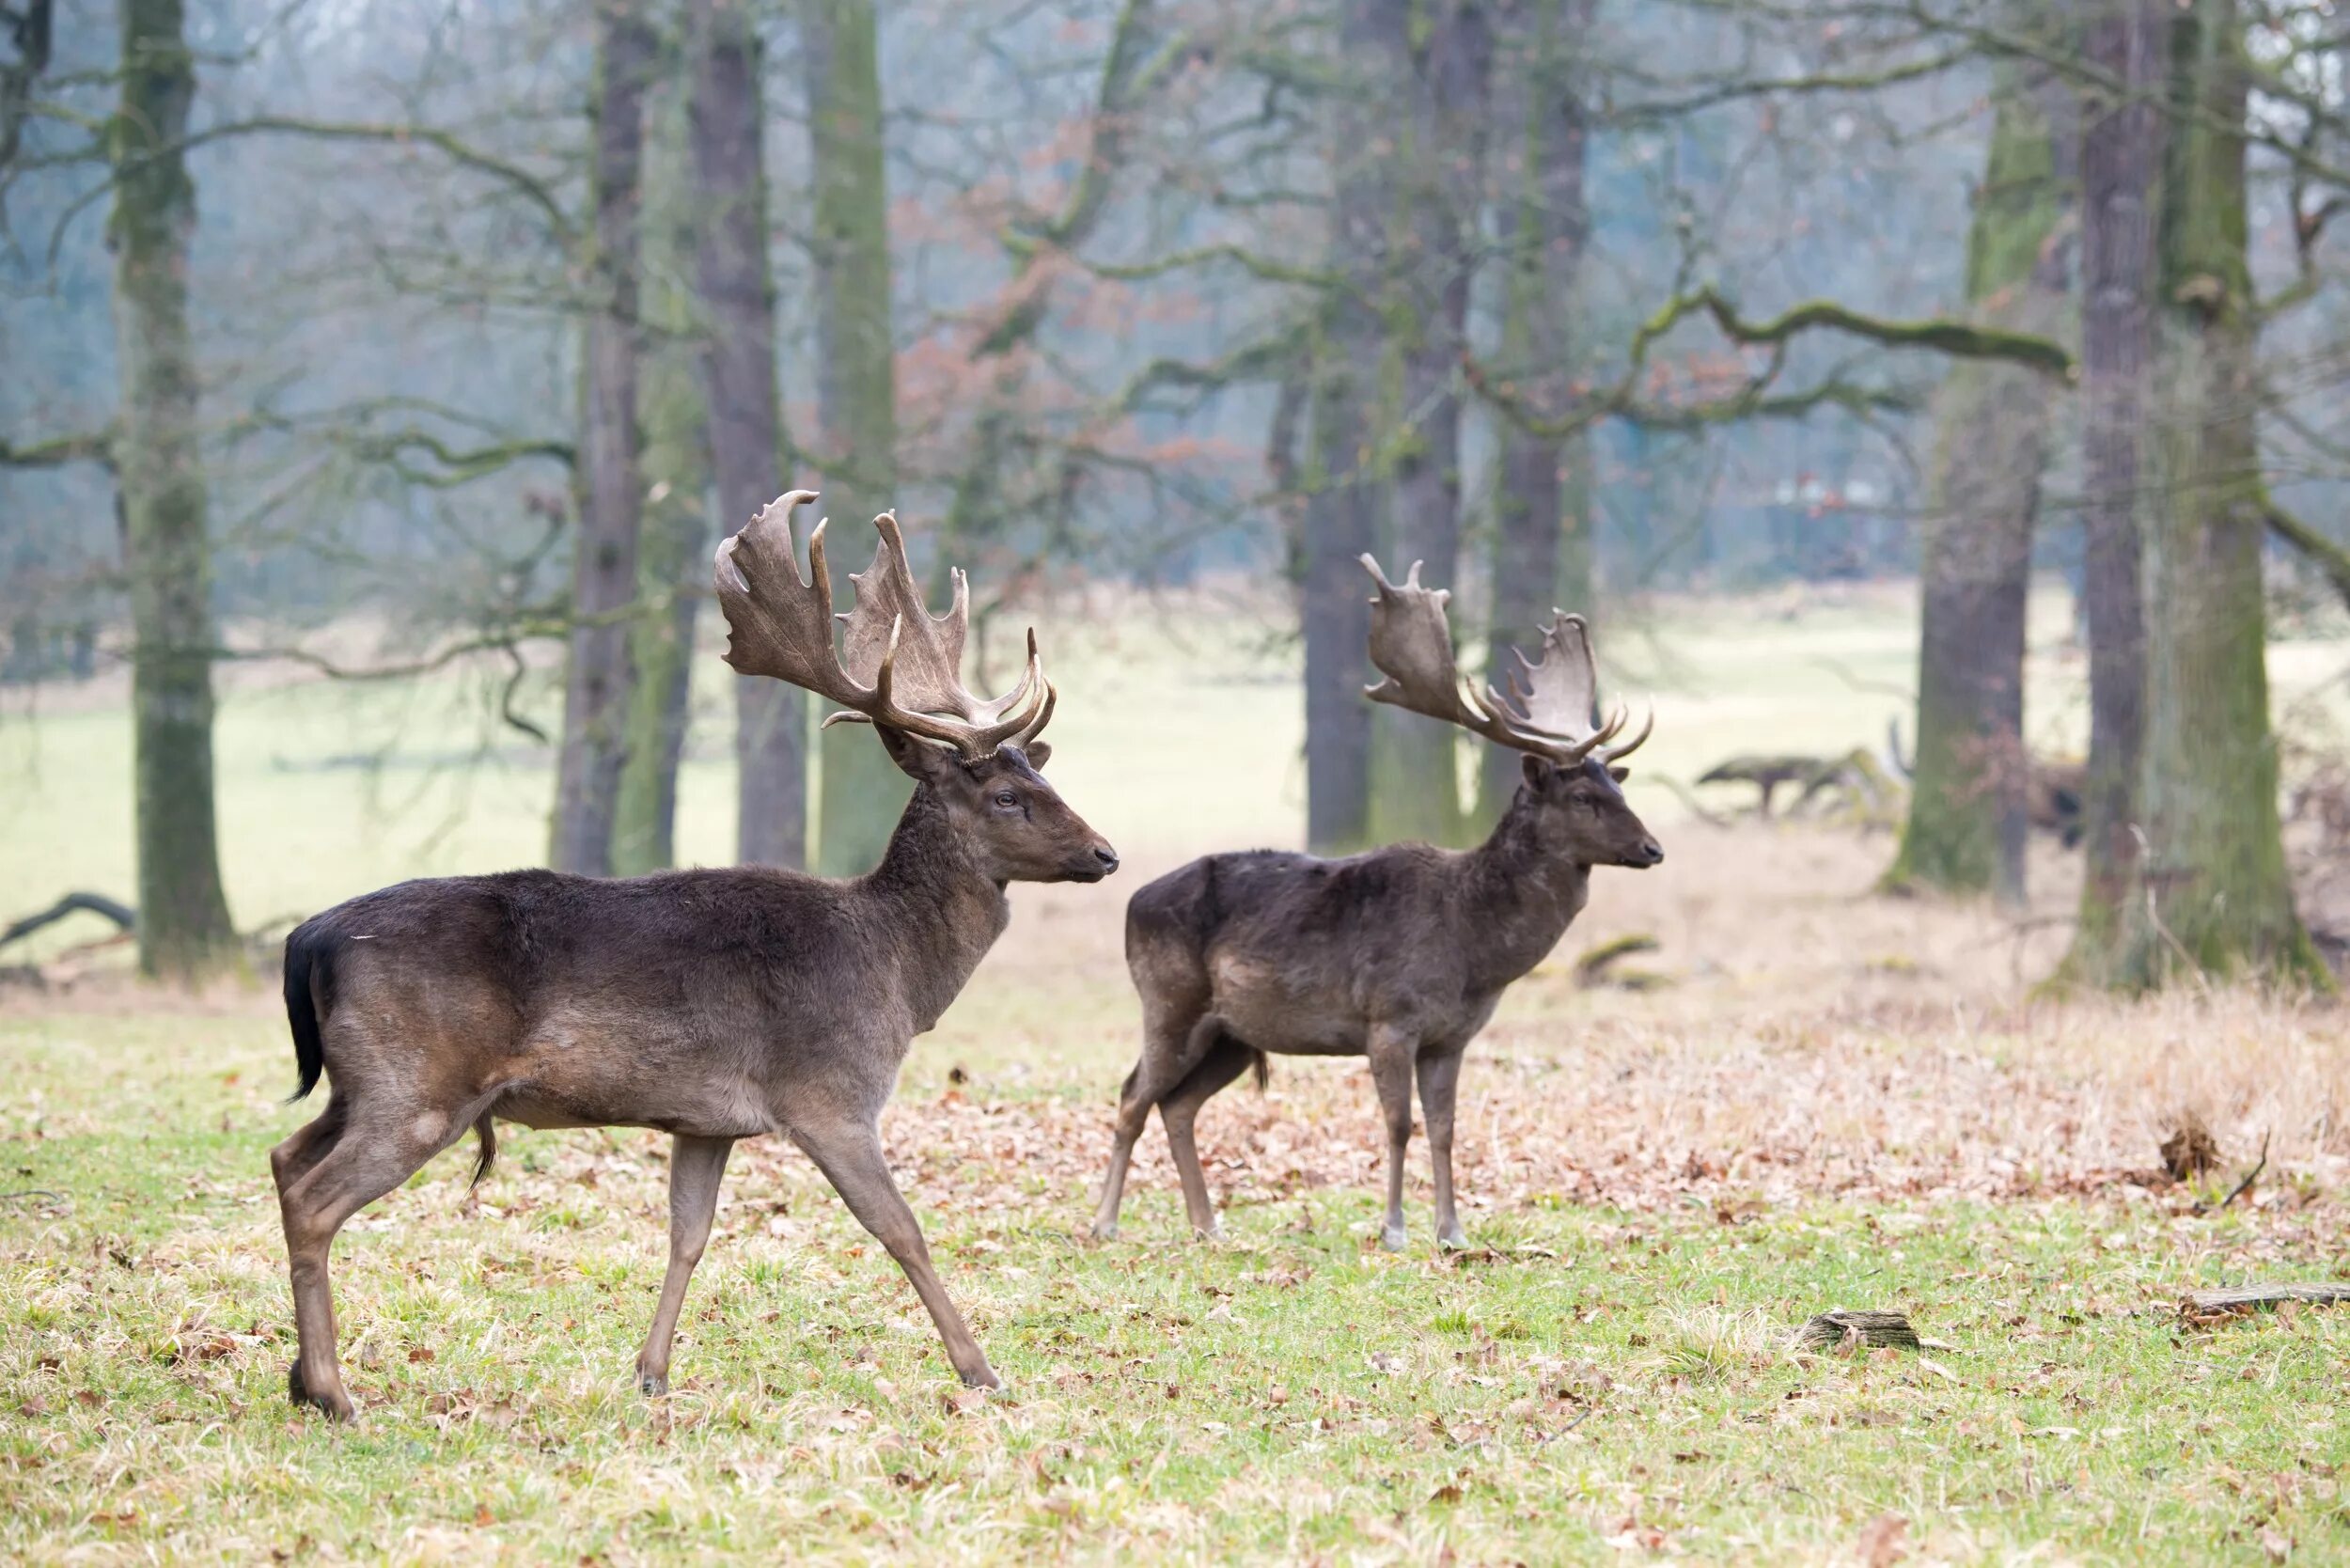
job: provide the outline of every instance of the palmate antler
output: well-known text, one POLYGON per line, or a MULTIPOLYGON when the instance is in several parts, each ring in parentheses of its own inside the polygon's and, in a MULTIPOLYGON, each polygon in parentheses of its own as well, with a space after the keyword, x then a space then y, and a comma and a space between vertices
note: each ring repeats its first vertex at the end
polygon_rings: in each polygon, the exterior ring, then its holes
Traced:
POLYGON ((817 494, 795 490, 777 498, 718 547, 713 568, 714 585, 730 632, 726 659, 739 672, 782 679, 840 705, 824 722, 870 722, 949 745, 977 760, 1008 743, 1026 746, 1050 720, 1057 694, 1042 673, 1034 630, 1028 631, 1026 666, 1019 683, 1004 697, 983 700, 962 685, 960 667, 966 629, 968 584, 959 568, 952 572, 953 601, 946 615, 932 617, 913 576, 895 514, 885 512, 874 520, 881 539, 871 566, 852 577, 856 598, 851 613, 835 618, 823 541, 828 520, 820 521, 808 538, 809 581, 801 576, 794 546, 793 515, 817 494), (833 642, 835 619, 846 624, 839 652, 833 642))
POLYGON ((1421 563, 1415 560, 1402 586, 1390 583, 1372 556, 1360 557, 1376 584, 1369 642, 1370 659, 1385 679, 1365 690, 1371 699, 1453 723, 1497 744, 1569 765, 1593 756, 1606 764, 1636 751, 1653 730, 1653 708, 1638 733, 1621 745, 1611 745, 1629 717, 1622 706, 1597 729, 1590 721, 1598 688, 1587 627, 1582 618, 1556 611, 1543 633, 1542 657, 1533 663, 1512 650, 1519 667, 1510 672, 1507 696, 1488 683, 1480 694, 1472 693, 1459 672, 1445 609, 1449 590, 1424 588, 1418 580, 1421 563))

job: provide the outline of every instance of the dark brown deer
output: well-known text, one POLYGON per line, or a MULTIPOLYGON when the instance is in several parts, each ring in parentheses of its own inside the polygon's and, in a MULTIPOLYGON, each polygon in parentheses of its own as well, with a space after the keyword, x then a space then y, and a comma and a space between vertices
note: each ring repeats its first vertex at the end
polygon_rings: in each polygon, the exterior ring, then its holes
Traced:
POLYGON ((1399 588, 1364 556, 1375 584, 1369 654, 1386 679, 1366 693, 1373 699, 1449 721, 1524 754, 1523 780, 1488 840, 1468 853, 1406 843, 1336 861, 1268 850, 1208 855, 1146 886, 1129 902, 1125 952, 1144 1011, 1144 1050, 1123 1086, 1094 1235, 1113 1236, 1132 1151, 1154 1104, 1160 1111, 1194 1231, 1213 1237, 1218 1229, 1195 1145, 1194 1121, 1202 1104, 1253 1063, 1262 1074, 1265 1054, 1367 1056, 1386 1122, 1389 1164, 1383 1241, 1391 1250, 1405 1245, 1402 1195, 1416 1075, 1434 1166, 1436 1231, 1444 1246, 1466 1245, 1455 1208, 1451 1164, 1455 1091, 1464 1053, 1506 988, 1548 954, 1586 902, 1592 866, 1653 867, 1664 854, 1622 795, 1620 760, 1646 741, 1651 726, 1619 745, 1623 711, 1594 730, 1595 677, 1585 622, 1555 611, 1537 664, 1520 658, 1508 693, 1465 690, 1445 619, 1446 591, 1420 588, 1418 562, 1399 588))
POLYGON ((801 578, 791 517, 813 494, 794 491, 770 505, 718 550, 714 572, 737 671, 789 681, 841 706, 830 718, 868 721, 916 788, 879 867, 850 882, 755 866, 605 881, 537 870, 407 882, 350 901, 302 924, 286 943, 285 992, 304 1096, 324 1073, 333 1089, 326 1111, 271 1152, 289 1250, 299 1346, 289 1392, 341 1419, 354 1412, 338 1367, 328 1277, 329 1245, 343 1223, 474 1127, 481 1142, 477 1182, 494 1161, 496 1118, 534 1127, 645 1126, 670 1133, 670 1262, 636 1374, 646 1393, 664 1393, 685 1287, 708 1240, 723 1168, 736 1139, 780 1133, 800 1146, 902 1269, 929 1311, 964 1384, 1001 1386, 934 1273, 920 1229, 893 1182, 875 1129, 913 1036, 931 1029, 1007 924, 1010 881, 1100 881, 1118 857, 1039 775, 1049 748, 1038 739, 1056 700, 1029 636, 1026 673, 1007 697, 982 702, 959 681, 968 588, 957 572, 951 611, 933 619, 915 584, 894 517, 877 518, 881 542, 837 649, 821 522, 808 540, 809 579, 801 578))

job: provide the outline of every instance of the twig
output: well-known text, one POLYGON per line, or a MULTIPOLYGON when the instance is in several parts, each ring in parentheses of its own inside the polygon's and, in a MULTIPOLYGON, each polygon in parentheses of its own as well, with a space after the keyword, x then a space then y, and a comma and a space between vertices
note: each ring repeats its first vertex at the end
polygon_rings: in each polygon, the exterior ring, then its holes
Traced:
POLYGON ((2264 1168, 2268 1153, 2270 1135, 2265 1131, 2260 1153, 2254 1166, 2227 1196, 2215 1205, 2204 1205, 2208 1211, 2224 1210, 2252 1186, 2264 1168))

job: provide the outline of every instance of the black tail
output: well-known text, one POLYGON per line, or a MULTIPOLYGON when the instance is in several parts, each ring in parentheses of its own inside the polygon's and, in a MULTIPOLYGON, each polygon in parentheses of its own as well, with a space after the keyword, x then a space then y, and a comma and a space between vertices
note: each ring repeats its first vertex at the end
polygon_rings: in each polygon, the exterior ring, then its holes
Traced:
POLYGON ((1254 1081, 1258 1091, 1263 1093, 1269 1087, 1269 1057, 1264 1051, 1251 1048, 1254 1081))
POLYGON ((289 934, 285 946, 284 996, 297 1059, 298 1084, 288 1103, 305 1098, 316 1086, 323 1071, 322 1041, 313 994, 313 971, 331 985, 331 938, 306 924, 289 934))
POLYGON ((486 1109, 477 1120, 474 1128, 478 1139, 478 1158, 468 1185, 478 1185, 494 1166, 498 1148, 493 1113, 486 1109))

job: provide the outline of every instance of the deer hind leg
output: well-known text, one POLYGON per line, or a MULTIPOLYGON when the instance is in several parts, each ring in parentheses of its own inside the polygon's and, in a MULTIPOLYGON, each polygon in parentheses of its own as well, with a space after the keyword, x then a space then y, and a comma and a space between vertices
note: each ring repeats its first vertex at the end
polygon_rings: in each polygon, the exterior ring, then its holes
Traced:
POLYGON ((937 1277, 918 1223, 895 1184, 873 1124, 843 1121, 836 1123, 792 1127, 791 1137, 814 1161, 857 1220, 885 1247, 909 1279, 941 1334, 948 1357, 964 1386, 997 1388, 1003 1386, 937 1277))
POLYGON ((1368 1059, 1387 1130, 1388 1155, 1386 1213, 1382 1231, 1382 1245, 1388 1250, 1402 1250, 1407 1241, 1402 1206, 1405 1164, 1412 1125, 1412 1089, 1418 1040, 1388 1028, 1374 1028, 1369 1043, 1368 1059))
POLYGON ((659 1304, 648 1337, 637 1357, 637 1378, 642 1393, 656 1396, 668 1392, 667 1375, 676 1326, 690 1278, 707 1246, 724 1171, 734 1139, 688 1137, 681 1134, 673 1137, 669 1197, 670 1251, 659 1304))
POLYGON ((1180 1085, 1196 1065, 1206 1057, 1221 1031, 1221 1020, 1212 1014, 1192 1019, 1180 1016, 1152 1019, 1147 1025, 1143 1055, 1123 1086, 1114 1128, 1113 1144, 1091 1233, 1098 1240, 1113 1239, 1133 1150, 1147 1123, 1151 1108, 1180 1085))
POLYGON ((1195 1142, 1195 1118, 1203 1104, 1242 1074, 1257 1057, 1256 1051, 1219 1029, 1215 1043, 1202 1059, 1160 1102, 1159 1110, 1183 1190, 1192 1229, 1198 1236, 1213 1240, 1220 1235, 1220 1225, 1207 1188, 1195 1142))
POLYGON ((1458 1078, 1465 1048, 1444 1051, 1431 1051, 1418 1057, 1418 1070, 1420 1102, 1432 1157, 1437 1239, 1444 1247, 1464 1248, 1469 1244, 1456 1214, 1452 1164, 1452 1138, 1458 1078))
POLYGON ((328 1270, 330 1245, 342 1225, 359 1210, 401 1184, 464 1131, 472 1118, 406 1107, 387 1118, 369 1114, 368 1106, 352 1105, 338 1117, 332 1104, 327 1113, 273 1151, 288 1251, 298 1342, 297 1357, 289 1373, 289 1393, 294 1403, 314 1405, 337 1420, 352 1420, 356 1411, 341 1377, 328 1270), (332 1121, 333 1137, 312 1135, 332 1121))

